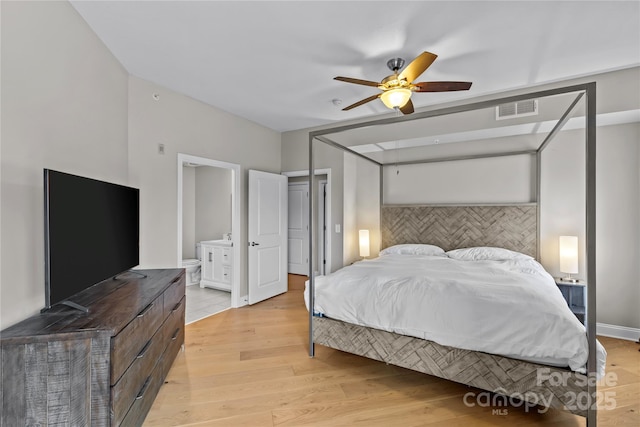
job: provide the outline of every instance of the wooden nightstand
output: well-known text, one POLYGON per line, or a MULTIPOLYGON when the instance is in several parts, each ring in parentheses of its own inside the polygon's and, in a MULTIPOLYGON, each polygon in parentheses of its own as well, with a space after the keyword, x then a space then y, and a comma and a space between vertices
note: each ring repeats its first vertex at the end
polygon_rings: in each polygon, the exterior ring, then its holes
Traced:
POLYGON ((585 324, 586 300, 586 282, 583 281, 573 282, 564 281, 560 278, 555 278, 556 283, 571 310, 582 323, 585 324))

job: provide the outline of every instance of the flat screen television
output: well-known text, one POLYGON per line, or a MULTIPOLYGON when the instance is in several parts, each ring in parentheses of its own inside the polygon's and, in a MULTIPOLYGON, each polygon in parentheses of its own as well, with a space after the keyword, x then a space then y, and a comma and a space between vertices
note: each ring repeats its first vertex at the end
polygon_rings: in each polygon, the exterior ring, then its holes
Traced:
POLYGON ((73 301, 73 296, 82 291, 107 279, 115 276, 139 264, 139 189, 51 170, 44 169, 45 290, 45 310, 56 304, 62 303, 86 311, 83 306, 73 301))

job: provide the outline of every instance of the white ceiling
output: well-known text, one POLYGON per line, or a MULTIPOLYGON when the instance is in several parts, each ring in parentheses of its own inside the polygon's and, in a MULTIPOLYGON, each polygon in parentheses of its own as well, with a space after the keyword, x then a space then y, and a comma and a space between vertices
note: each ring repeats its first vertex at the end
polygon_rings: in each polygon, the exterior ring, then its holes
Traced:
POLYGON ((459 80, 474 82, 470 92, 418 93, 412 96, 415 108, 459 99, 640 64, 640 1, 413 1, 407 2, 383 1, 71 1, 74 7, 130 73, 278 131, 294 130, 389 112, 378 100, 344 113, 340 108, 376 93, 376 88, 349 84, 333 80, 338 75, 377 81, 390 74, 385 61, 398 55, 408 62, 426 49, 440 56, 417 81, 459 80), (332 99, 342 99, 342 105, 336 108, 332 99))

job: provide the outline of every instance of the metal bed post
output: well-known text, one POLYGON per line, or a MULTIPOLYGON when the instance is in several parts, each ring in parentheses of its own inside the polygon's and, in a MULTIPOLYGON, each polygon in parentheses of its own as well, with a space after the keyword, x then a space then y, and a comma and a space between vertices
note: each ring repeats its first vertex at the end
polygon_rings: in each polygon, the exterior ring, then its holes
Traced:
POLYGON ((309 356, 314 357, 315 351, 313 335, 314 296, 314 287, 315 283, 313 263, 314 258, 313 221, 313 211, 314 189, 313 182, 315 169, 314 165, 313 150, 313 141, 314 137, 310 135, 309 138, 309 225, 310 225, 308 230, 309 234, 309 286, 308 290, 309 312, 309 356))
POLYGON ((536 258, 538 262, 541 262, 541 247, 540 243, 541 235, 541 197, 542 175, 542 152, 540 149, 535 152, 536 166, 536 225, 537 229, 536 234, 536 258))
POLYGON ((586 242, 587 272, 587 322, 588 358, 587 365, 589 404, 587 415, 587 427, 593 427, 597 426, 597 386, 595 382, 597 375, 596 340, 596 215, 596 82, 586 84, 586 242))

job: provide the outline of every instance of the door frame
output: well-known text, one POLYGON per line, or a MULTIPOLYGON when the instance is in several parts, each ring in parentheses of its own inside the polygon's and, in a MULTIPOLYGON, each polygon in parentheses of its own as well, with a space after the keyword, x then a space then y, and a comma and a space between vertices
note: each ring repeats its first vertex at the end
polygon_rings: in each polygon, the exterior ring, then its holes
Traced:
POLYGON ((177 178, 177 207, 178 211, 177 220, 177 266, 181 268, 182 260, 182 225, 183 219, 183 164, 188 163, 231 170, 231 177, 232 181, 231 190, 232 203, 231 216, 232 222, 233 268, 231 290, 231 307, 236 308, 247 304, 240 301, 240 281, 241 263, 240 243, 241 223, 240 216, 241 212, 240 208, 241 168, 239 164, 230 163, 192 155, 178 153, 177 160, 178 169, 177 178))
MULTIPOLYGON (((321 175, 326 175, 326 188, 327 194, 325 208, 325 223, 328 224, 326 232, 325 259, 326 262, 325 267, 325 273, 330 272, 331 270, 331 238, 332 234, 331 225, 332 212, 331 207, 331 168, 325 168, 323 169, 314 169, 314 176, 321 175)), ((282 172, 282 175, 289 177, 309 177, 309 170, 304 170, 282 172)), ((319 205, 317 209, 321 209, 319 205)), ((321 249, 319 245, 317 249, 321 249)), ((317 251, 318 255, 321 252, 317 251)), ((319 210, 317 214, 320 214, 319 210)))

